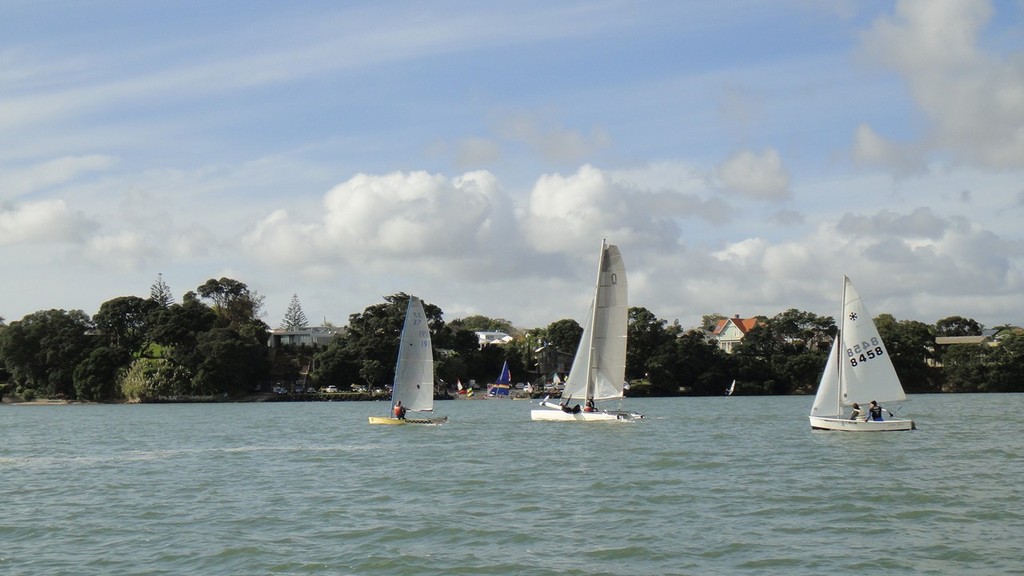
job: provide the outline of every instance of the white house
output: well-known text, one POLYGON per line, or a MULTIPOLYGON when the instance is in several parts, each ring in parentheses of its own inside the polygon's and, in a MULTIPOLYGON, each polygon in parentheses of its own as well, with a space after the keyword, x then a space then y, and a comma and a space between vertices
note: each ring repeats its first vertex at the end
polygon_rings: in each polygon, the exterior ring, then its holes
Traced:
POLYGON ((728 353, 732 353, 734 349, 742 340, 749 331, 759 324, 760 321, 756 317, 748 318, 740 318, 738 314, 733 317, 721 319, 717 324, 711 333, 711 337, 717 341, 719 348, 728 353))
POLYGON ((298 346, 327 345, 337 331, 337 328, 321 326, 322 327, 312 327, 290 330, 276 329, 271 331, 268 345, 272 348, 287 345, 298 346))
POLYGON ((495 331, 476 331, 475 334, 477 335, 480 348, 490 345, 501 345, 509 343, 513 341, 513 337, 503 332, 495 331))

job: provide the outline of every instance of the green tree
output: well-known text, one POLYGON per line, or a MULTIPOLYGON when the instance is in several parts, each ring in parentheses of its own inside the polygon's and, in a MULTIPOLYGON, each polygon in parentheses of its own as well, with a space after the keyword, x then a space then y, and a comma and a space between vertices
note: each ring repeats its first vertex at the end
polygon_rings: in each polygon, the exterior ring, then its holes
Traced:
POLYGON ((830 317, 822 317, 809 312, 792 308, 775 316, 768 321, 776 335, 785 344, 795 351, 801 351, 805 349, 827 350, 836 332, 835 321, 830 317))
POLYGON ((149 335, 149 318, 160 306, 152 300, 139 298, 135 296, 125 296, 112 299, 101 304, 100 309, 92 318, 98 332, 108 345, 120 348, 132 354, 142 351, 147 343, 149 335))
POLYGON ((190 375, 183 375, 177 374, 181 367, 172 363, 164 358, 137 358, 123 373, 118 383, 123 397, 130 401, 137 402, 155 400, 162 397, 170 397, 179 396, 184 394, 182 382, 190 383, 190 375))
POLYGON ((94 346, 93 340, 89 335, 93 328, 90 318, 80 310, 69 311, 55 309, 26 315, 22 320, 13 322, 0 332, 0 355, 16 384, 33 393, 49 397, 76 399, 74 383, 74 370, 79 363, 90 354, 94 346))
POLYGON ((794 309, 790 309, 771 318, 761 317, 759 323, 747 333, 731 359, 735 376, 742 384, 742 390, 771 394, 805 393, 813 390, 817 383, 836 330, 833 319, 794 309))
POLYGON ((359 371, 360 379, 369 387, 373 387, 382 384, 384 375, 387 371, 385 367, 380 361, 372 359, 364 359, 361 364, 359 371))
POLYGON ((686 359, 683 368, 689 371, 690 376, 688 380, 693 389, 694 393, 705 395, 721 395, 734 377, 729 361, 730 356, 720 349, 715 342, 707 340, 701 331, 691 330, 677 340, 677 344, 680 348, 680 357, 686 359))
POLYGON ((569 354, 575 354, 583 333, 583 328, 579 323, 572 319, 562 319, 549 324, 546 329, 547 340, 547 344, 554 347, 558 351, 569 354))
POLYGON ((950 347, 942 354, 944 384, 942 388, 943 392, 981 392, 988 388, 991 377, 991 363, 990 356, 994 353, 994 349, 984 344, 960 344, 950 347))
MULTIPOLYGON (((135 386, 132 390, 139 390, 139 400, 150 398, 152 393, 163 396, 181 396, 191 394, 193 389, 193 380, 203 359, 198 346, 199 336, 217 326, 218 318, 215 312, 190 292, 186 294, 181 304, 174 304, 166 309, 157 309, 150 320, 150 340, 153 344, 147 355, 161 359, 173 366, 173 370, 164 370, 161 364, 155 368, 145 364, 133 373, 133 378, 158 377, 160 382, 135 386)), ((127 392, 125 397, 132 397, 127 392)))
POLYGON ((992 349, 991 358, 991 377, 984 391, 1014 393, 1024 392, 1024 333, 1018 331, 1001 339, 998 345, 992 349))
POLYGON ((164 281, 162 277, 162 273, 159 273, 157 281, 151 286, 150 293, 150 300, 159 307, 165 309, 174 304, 174 298, 169 287, 164 281))
POLYGON ((99 401, 117 398, 121 394, 117 383, 120 372, 128 366, 131 360, 130 355, 122 348, 101 346, 96 348, 76 366, 73 374, 75 391, 78 399, 92 401, 99 401))
POLYGON ((201 358, 193 382, 193 392, 200 395, 225 393, 233 395, 243 394, 252 389, 255 384, 266 378, 268 366, 266 359, 267 350, 265 337, 260 339, 235 329, 219 327, 200 334, 198 338, 198 348, 201 358))
POLYGON ((219 280, 211 279, 197 288, 197 292, 200 297, 212 301, 212 310, 229 326, 245 323, 261 317, 264 298, 254 291, 250 290, 246 284, 230 278, 223 277, 219 280))
POLYGON ((983 326, 971 318, 966 318, 959 316, 951 316, 937 321, 935 327, 935 334, 938 336, 954 337, 959 336, 977 336, 982 334, 983 326))
POLYGON ((726 316, 719 313, 714 313, 702 316, 701 329, 706 332, 712 332, 715 328, 720 320, 726 319, 726 316))
POLYGON ((680 334, 658 348, 648 362, 649 377, 651 384, 651 393, 655 395, 676 395, 683 391, 689 394, 702 395, 721 395, 731 378, 728 365, 728 355, 721 351, 715 343, 706 339, 704 330, 694 329, 680 334))
POLYGON ((936 392, 940 390, 939 379, 929 367, 929 360, 934 357, 934 335, 932 327, 919 321, 907 320, 898 321, 890 314, 882 314, 875 318, 876 326, 893 363, 904 389, 909 392, 936 392))
POLYGON ((463 329, 473 331, 493 331, 502 332, 514 336, 518 332, 510 321, 500 318, 492 318, 481 315, 472 315, 464 318, 454 320, 449 324, 463 329))
POLYGON ((344 338, 336 336, 327 346, 315 355, 314 369, 311 375, 314 381, 321 386, 335 385, 339 387, 348 387, 353 384, 361 381, 358 364, 359 360, 348 346, 344 338))
POLYGON ((639 307, 631 307, 628 312, 627 333, 626 380, 644 379, 648 378, 649 368, 648 363, 649 359, 656 356, 660 349, 676 337, 666 330, 667 321, 656 317, 652 312, 645 308, 639 307))
MULTIPOLYGON (((351 378, 346 384, 356 381, 363 381, 372 386, 383 385, 393 381, 396 355, 409 298, 404 292, 385 297, 385 302, 367 307, 362 313, 350 315, 348 326, 327 349, 317 355, 318 370, 314 373, 318 384, 324 385, 327 378, 336 378, 340 376, 351 378)), ((424 309, 432 335, 445 331, 441 308, 424 302, 424 309)))
POLYGON ((284 330, 294 330, 303 329, 308 326, 308 321, 306 316, 303 311, 297 294, 293 294, 292 298, 283 318, 280 328, 284 330))

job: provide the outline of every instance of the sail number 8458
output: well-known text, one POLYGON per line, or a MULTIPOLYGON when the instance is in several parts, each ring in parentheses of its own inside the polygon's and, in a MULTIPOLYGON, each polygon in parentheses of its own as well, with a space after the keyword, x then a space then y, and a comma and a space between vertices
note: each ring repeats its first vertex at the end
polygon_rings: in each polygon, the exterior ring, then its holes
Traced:
POLYGON ((873 337, 870 342, 865 341, 855 345, 851 348, 847 348, 847 354, 851 367, 855 367, 859 364, 884 355, 884 351, 877 337, 873 337))

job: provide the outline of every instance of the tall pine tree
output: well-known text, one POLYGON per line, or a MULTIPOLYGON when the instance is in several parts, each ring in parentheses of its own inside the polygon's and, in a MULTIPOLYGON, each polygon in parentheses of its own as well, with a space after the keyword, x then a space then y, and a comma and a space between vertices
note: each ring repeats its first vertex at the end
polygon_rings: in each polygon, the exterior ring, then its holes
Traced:
POLYGON ((285 330, 294 330, 303 329, 308 326, 308 322, 307 318, 302 310, 297 294, 293 294, 291 301, 285 313, 284 318, 280 327, 285 330))
POLYGON ((158 279, 151 287, 150 299, 162 308, 167 309, 174 303, 174 298, 168 285, 163 280, 162 273, 158 273, 158 279))

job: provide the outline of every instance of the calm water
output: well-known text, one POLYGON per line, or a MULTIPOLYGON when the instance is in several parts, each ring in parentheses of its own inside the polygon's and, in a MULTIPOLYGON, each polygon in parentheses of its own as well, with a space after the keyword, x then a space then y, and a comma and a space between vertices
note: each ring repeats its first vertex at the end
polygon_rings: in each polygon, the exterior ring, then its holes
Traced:
POLYGON ((659 399, 628 400, 650 418, 637 423, 579 424, 530 422, 526 400, 444 401, 437 407, 453 421, 440 427, 369 427, 366 416, 385 412, 385 403, 290 403, 204 405, 0 406, 0 574, 332 574, 379 575, 802 574, 1023 574, 1020 545, 1024 538, 1024 395, 915 396, 903 411, 919 421, 919 431, 867 435, 810 431, 807 417, 812 397, 659 399))

